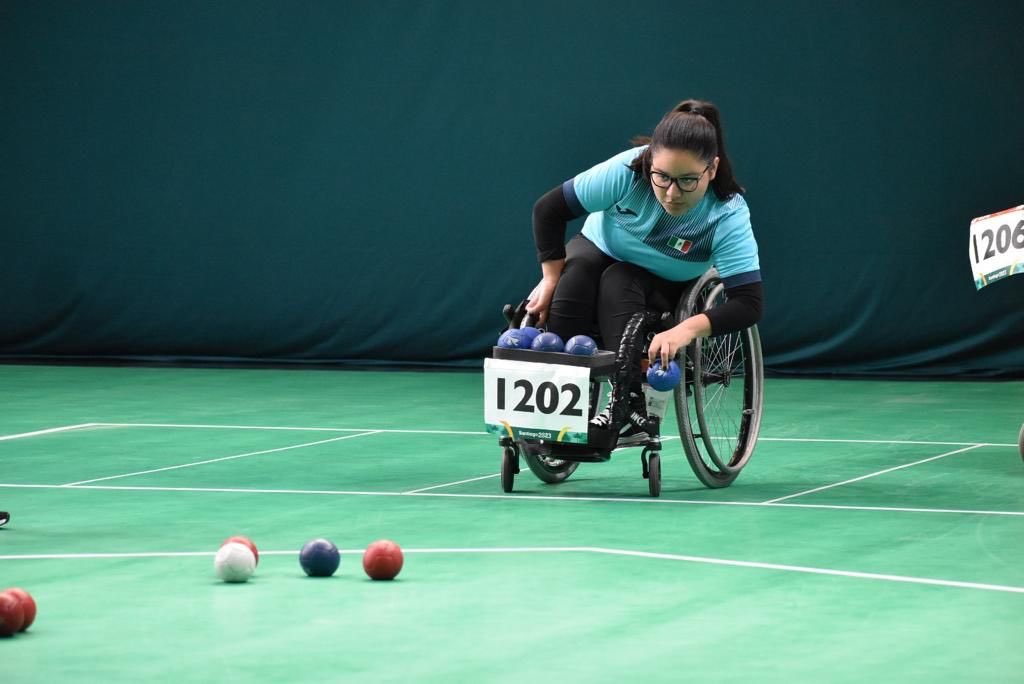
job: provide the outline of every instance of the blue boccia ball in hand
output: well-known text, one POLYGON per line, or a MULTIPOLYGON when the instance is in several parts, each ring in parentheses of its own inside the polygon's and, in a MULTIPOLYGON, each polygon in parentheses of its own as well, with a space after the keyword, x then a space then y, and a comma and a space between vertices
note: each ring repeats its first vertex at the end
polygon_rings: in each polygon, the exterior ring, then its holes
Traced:
POLYGON ((597 346, 594 340, 588 336, 584 335, 576 335, 568 340, 565 345, 564 351, 571 354, 585 356, 594 355, 597 351, 597 346))
POLYGON ((533 339, 528 333, 521 329, 512 328, 502 333, 498 340, 497 346, 502 348, 519 349, 529 349, 533 339))
POLYGON ((557 334, 550 332, 543 332, 536 336, 531 345, 531 349, 536 351, 555 352, 562 352, 564 349, 564 344, 562 340, 557 334))
POLYGON ((299 557, 300 565, 308 576, 315 577, 328 577, 334 574, 340 563, 340 553, 335 544, 326 539, 318 538, 307 542, 300 551, 299 557))
POLYGON ((674 361, 670 361, 667 370, 661 367, 660 359, 654 362, 648 369, 647 374, 647 382, 655 391, 668 391, 673 389, 679 384, 681 375, 679 365, 674 361))

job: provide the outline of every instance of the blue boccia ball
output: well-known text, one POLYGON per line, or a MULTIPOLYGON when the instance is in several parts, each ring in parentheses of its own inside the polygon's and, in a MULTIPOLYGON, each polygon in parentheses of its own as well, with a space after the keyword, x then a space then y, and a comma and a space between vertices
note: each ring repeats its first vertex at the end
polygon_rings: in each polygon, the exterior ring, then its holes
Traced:
POLYGON ((532 344, 533 340, 542 332, 538 328, 530 326, 526 326, 519 329, 522 333, 527 335, 529 342, 527 346, 528 348, 532 344))
POLYGON ((681 375, 679 365, 674 361, 670 361, 667 369, 662 369, 660 359, 654 362, 648 369, 647 374, 647 383, 654 389, 658 391, 668 391, 673 389, 679 384, 681 375))
POLYGON ((576 335, 568 340, 565 345, 564 351, 571 354, 585 356, 589 356, 595 354, 598 348, 594 340, 588 336, 584 335, 576 335))
POLYGON ((529 349, 532 342, 532 337, 521 329, 509 329, 502 333, 498 340, 497 346, 504 348, 517 349, 529 349))
POLYGON ((313 577, 327 577, 333 575, 340 563, 340 553, 335 544, 326 539, 320 538, 309 541, 304 545, 299 554, 300 564, 307 575, 313 577))
POLYGON ((536 351, 553 352, 562 352, 565 348, 562 340, 557 334, 550 332, 543 332, 536 336, 531 345, 531 349, 536 351))

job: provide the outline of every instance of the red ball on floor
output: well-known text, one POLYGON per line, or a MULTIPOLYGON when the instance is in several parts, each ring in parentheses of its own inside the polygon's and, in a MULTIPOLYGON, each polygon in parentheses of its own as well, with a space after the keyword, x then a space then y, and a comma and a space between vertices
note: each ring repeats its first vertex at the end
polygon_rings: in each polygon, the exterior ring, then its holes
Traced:
POLYGON ((227 544, 233 542, 242 544, 248 547, 252 552, 255 558, 256 564, 258 567, 259 559, 259 554, 257 548, 253 542, 247 537, 239 535, 232 536, 224 540, 221 545, 222 547, 227 544))
POLYGON ((23 623, 19 631, 24 632, 32 625, 36 616, 37 609, 36 604, 32 596, 25 590, 18 588, 12 588, 4 591, 4 593, 13 595, 20 601, 23 613, 23 623))
POLYGON ((10 636, 20 630, 24 622, 24 614, 21 602, 18 597, 3 591, 0 595, 0 636, 10 636))
POLYGON ((379 540, 370 544, 364 553, 363 560, 363 569, 372 580, 390 580, 398 575, 403 565, 404 558, 400 547, 395 543, 389 540, 379 540))

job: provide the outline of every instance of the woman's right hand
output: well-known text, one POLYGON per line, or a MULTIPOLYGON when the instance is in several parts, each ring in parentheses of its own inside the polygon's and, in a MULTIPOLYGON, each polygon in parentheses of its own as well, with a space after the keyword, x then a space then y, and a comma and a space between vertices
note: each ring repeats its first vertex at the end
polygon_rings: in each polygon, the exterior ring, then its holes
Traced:
POLYGON ((546 322, 550 306, 558 280, 544 277, 537 285, 529 295, 526 310, 528 314, 536 318, 536 325, 540 326, 546 322))

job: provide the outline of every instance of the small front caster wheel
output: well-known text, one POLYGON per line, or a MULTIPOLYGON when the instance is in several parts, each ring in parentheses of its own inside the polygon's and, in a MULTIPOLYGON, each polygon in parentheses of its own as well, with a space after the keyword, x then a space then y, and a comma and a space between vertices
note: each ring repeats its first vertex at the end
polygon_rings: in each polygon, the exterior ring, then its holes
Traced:
POLYGON ((648 459, 648 474, 649 492, 652 497, 656 497, 660 496, 661 486, 660 454, 656 453, 652 453, 648 459))
POLYGON ((515 475, 518 470, 518 455, 514 447, 508 446, 503 448, 501 464, 501 484, 502 488, 505 493, 511 493, 513 489, 515 475))

